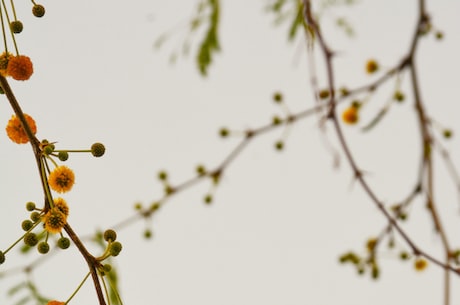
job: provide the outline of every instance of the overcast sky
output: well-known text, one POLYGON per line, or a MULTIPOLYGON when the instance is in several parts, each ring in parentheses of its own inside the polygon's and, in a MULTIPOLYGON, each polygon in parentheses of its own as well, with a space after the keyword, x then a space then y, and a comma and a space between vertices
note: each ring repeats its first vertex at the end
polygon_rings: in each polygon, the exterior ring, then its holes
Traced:
MULTIPOLYGON (((77 179, 74 189, 64 196, 70 205, 69 221, 79 235, 87 235, 116 224, 134 213, 133 206, 136 201, 148 205, 162 196, 162 187, 156 178, 158 170, 167 169, 173 185, 193 177, 195 165, 202 163, 211 168, 220 163, 240 139, 220 139, 217 132, 222 125, 238 131, 269 123, 274 114, 282 115, 284 111, 270 100, 274 91, 282 91, 290 111, 298 112, 314 105, 309 79, 306 47, 301 37, 291 43, 287 42, 288 24, 273 26, 274 16, 265 12, 266 1, 223 1, 220 34, 222 50, 215 58, 207 78, 202 78, 195 67, 194 56, 180 57, 174 66, 169 63, 170 53, 180 48, 186 33, 186 23, 194 12, 195 1, 63 1, 44 2, 47 12, 41 20, 30 16, 30 3, 17 3, 17 11, 24 24, 24 32, 17 36, 20 51, 31 57, 36 72, 28 82, 10 82, 24 111, 36 119, 39 137, 58 142, 58 148, 83 149, 97 141, 105 143, 107 154, 98 160, 86 154, 71 155, 66 164, 74 170, 77 179), (159 52, 152 47, 156 38, 171 28, 178 28, 159 52)), ((290 129, 283 153, 276 152, 272 146, 284 135, 281 129, 256 138, 229 168, 216 191, 213 205, 206 206, 201 199, 210 190, 210 182, 206 181, 172 198, 152 221, 154 238, 146 242, 142 236, 147 223, 140 221, 118 232, 124 249, 116 260, 124 304, 276 305, 325 304, 442 304, 442 270, 431 265, 424 273, 415 273, 410 262, 403 263, 397 259, 398 251, 380 253, 381 279, 373 282, 368 274, 360 278, 351 266, 338 265, 338 256, 348 250, 365 251, 364 242, 384 229, 386 221, 353 180, 351 171, 342 153, 340 168, 335 168, 327 142, 339 149, 331 127, 326 138, 318 131, 317 118, 312 117, 296 124, 290 129)), ((332 49, 340 51, 336 61, 337 84, 354 87, 373 79, 364 73, 365 60, 376 57, 383 69, 394 66, 407 51, 416 20, 417 1, 362 1, 352 7, 331 9, 322 18, 326 38, 332 49), (351 39, 335 26, 335 18, 344 16, 354 29, 356 35, 351 39)), ((420 144, 411 96, 403 105, 394 105, 383 122, 370 133, 362 133, 358 127, 344 127, 353 152, 379 197, 389 205, 403 198, 415 184, 420 144)), ((460 131, 458 85, 460 42, 459 2, 452 0, 426 1, 434 26, 445 33, 445 39, 439 44, 432 35, 422 40, 417 58, 422 86, 422 96, 431 115, 442 124, 460 131)), ((5 216, 1 226, 0 248, 4 249, 21 234, 20 222, 28 216, 23 205, 28 201, 40 202, 42 195, 30 146, 12 144, 4 133, 0 133, 2 148, 0 163, 0 193, 5 216)), ((47 297, 66 300, 87 272, 82 258, 73 248, 40 266, 33 275, 47 297)), ((452 245, 458 245, 459 205, 455 188, 448 178, 442 159, 436 158, 436 194, 452 245)), ((437 257, 442 257, 441 244, 420 201, 411 210, 410 222, 404 226, 418 244, 437 257)), ((393 81, 376 94, 361 115, 367 123, 392 94, 393 81)), ((0 280, 0 304, 14 304, 15 299, 5 295, 8 288, 22 280, 22 274, 0 280)), ((88 282, 74 299, 72 304, 95 304, 96 298, 92 284, 88 282)), ((6 99, 0 105, 0 121, 6 124, 12 113, 6 99)), ((455 136, 446 146, 454 159, 459 155, 460 145, 455 136)), ((25 258, 11 255, 0 270, 18 265, 25 258)), ((320 84, 324 86, 324 68, 319 60, 317 66, 320 84)), ((452 292, 453 305, 460 300, 460 293, 452 292)), ((402 87, 408 91, 408 78, 406 74, 402 87)), ((459 281, 454 279, 451 287, 458 287, 459 281)))

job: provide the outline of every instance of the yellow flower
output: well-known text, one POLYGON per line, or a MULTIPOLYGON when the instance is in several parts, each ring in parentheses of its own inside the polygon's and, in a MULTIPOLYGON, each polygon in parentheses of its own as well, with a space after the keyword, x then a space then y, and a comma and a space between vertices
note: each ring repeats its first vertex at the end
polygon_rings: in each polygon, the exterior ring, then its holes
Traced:
POLYGON ((53 301, 49 301, 46 305, 63 305, 66 303, 64 302, 57 301, 55 300, 51 300, 53 301))
POLYGON ((53 234, 60 233, 62 229, 65 225, 67 222, 67 216, 56 207, 52 207, 43 217, 44 227, 46 231, 53 234))
MULTIPOLYGON (((9 138, 14 142, 18 144, 24 144, 28 142, 29 140, 25 131, 19 119, 16 115, 12 115, 11 119, 9 120, 7 125, 6 127, 6 131, 9 138)), ((26 121, 28 124, 33 134, 36 134, 37 130, 37 128, 35 122, 32 117, 26 114, 24 114, 26 121)))
POLYGON ((12 78, 16 80, 20 80, 24 81, 29 79, 33 73, 33 65, 29 57, 23 55, 19 55, 17 56, 13 56, 9 57, 9 59, 7 69, 7 75, 11 76, 12 78))
POLYGON ((58 209, 61 212, 67 217, 69 214, 69 208, 66 201, 62 198, 59 197, 54 199, 54 207, 58 209))
POLYGON ((414 268, 418 271, 423 271, 428 266, 428 262, 424 259, 423 258, 419 258, 415 260, 414 264, 414 268))
POLYGON ((57 166, 50 174, 48 180, 48 182, 51 188, 55 191, 59 193, 62 193, 70 191, 73 186, 75 179, 73 171, 69 168, 65 166, 57 166))
POLYGON ((350 124, 356 124, 359 118, 358 111, 357 107, 351 106, 344 110, 344 111, 342 114, 342 119, 345 123, 350 124))

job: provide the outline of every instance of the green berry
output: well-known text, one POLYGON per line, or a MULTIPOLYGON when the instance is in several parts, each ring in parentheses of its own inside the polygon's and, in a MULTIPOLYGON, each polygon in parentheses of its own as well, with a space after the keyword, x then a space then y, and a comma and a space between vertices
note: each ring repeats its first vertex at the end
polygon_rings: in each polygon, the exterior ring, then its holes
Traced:
POLYGON ((118 256, 122 249, 122 244, 120 242, 114 241, 110 246, 110 250, 109 250, 111 255, 114 256, 118 256))
POLYGON ((113 230, 111 229, 109 229, 105 231, 103 235, 104 240, 108 242, 111 241, 115 241, 117 237, 117 233, 113 230))
POLYGON ((36 234, 31 232, 25 234, 23 239, 25 244, 32 247, 36 245, 38 242, 38 238, 36 234))
POLYGON ((30 211, 34 211, 36 207, 35 203, 33 202, 27 202, 26 205, 26 210, 32 212, 30 211))
POLYGON ((60 151, 58 154, 58 156, 59 160, 64 162, 65 161, 69 158, 69 155, 67 151, 60 151))
POLYGON ((48 253, 50 248, 49 244, 46 242, 40 242, 37 247, 37 249, 39 253, 44 254, 48 253))
POLYGON ((21 33, 23 29, 23 25, 21 21, 17 20, 10 22, 10 28, 12 32, 16 34, 21 33))
POLYGON ((5 255, 2 250, 1 252, 0 250, 0 264, 3 264, 5 261, 5 255))
POLYGON ((32 12, 35 17, 43 17, 45 13, 45 7, 39 4, 35 4, 32 9, 32 12))
POLYGON ((101 143, 94 143, 91 147, 91 152, 94 157, 100 157, 104 155, 105 151, 105 146, 101 143))
POLYGON ((63 237, 62 237, 58 240, 57 244, 60 249, 65 249, 69 248, 70 244, 70 242, 69 238, 63 237))
POLYGON ((23 230, 26 231, 30 230, 33 226, 33 222, 30 220, 24 220, 21 225, 23 230))

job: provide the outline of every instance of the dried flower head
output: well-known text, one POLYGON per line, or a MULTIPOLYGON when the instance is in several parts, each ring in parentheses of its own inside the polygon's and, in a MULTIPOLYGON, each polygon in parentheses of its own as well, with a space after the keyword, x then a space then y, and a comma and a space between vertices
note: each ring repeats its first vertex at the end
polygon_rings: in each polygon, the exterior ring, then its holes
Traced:
MULTIPOLYGON (((6 127, 6 131, 9 138, 14 142, 18 144, 24 144, 28 142, 29 140, 27 135, 19 119, 16 115, 12 115, 12 116, 8 123, 6 127)), ((33 134, 36 134, 37 130, 37 128, 35 122, 32 117, 26 114, 24 114, 26 121, 30 128, 33 134)))
POLYGON ((20 55, 16 56, 10 56, 7 68, 7 75, 11 76, 12 78, 16 80, 20 80, 24 81, 29 79, 33 73, 33 65, 29 57, 23 55, 20 55))
POLYGON ((9 60, 12 56, 12 54, 10 53, 3 52, 0 56, 0 74, 5 77, 7 76, 7 68, 9 60))
POLYGON ((57 208, 53 206, 43 217, 44 227, 47 232, 55 234, 56 233, 60 233, 62 229, 65 225, 67 222, 67 216, 63 213, 57 208))
POLYGON ((55 191, 59 193, 62 193, 70 191, 75 181, 75 177, 73 171, 69 168, 66 166, 58 166, 51 172, 48 178, 48 182, 51 188, 55 191))

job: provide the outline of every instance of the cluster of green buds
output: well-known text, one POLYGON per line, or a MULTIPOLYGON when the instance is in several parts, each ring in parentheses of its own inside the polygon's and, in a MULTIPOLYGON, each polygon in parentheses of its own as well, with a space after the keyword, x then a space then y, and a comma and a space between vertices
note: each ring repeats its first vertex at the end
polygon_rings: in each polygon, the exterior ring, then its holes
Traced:
POLYGON ((49 157, 57 157, 61 161, 67 161, 69 157, 69 153, 91 153, 95 157, 100 157, 104 155, 105 151, 105 146, 101 143, 93 143, 90 149, 74 150, 56 150, 55 146, 56 142, 50 142, 45 139, 41 141, 40 147, 43 155, 49 157))

